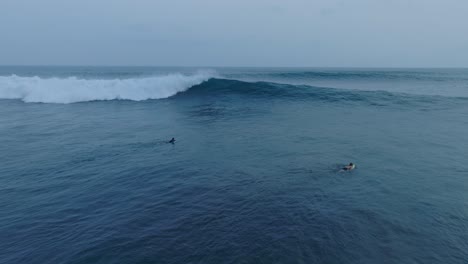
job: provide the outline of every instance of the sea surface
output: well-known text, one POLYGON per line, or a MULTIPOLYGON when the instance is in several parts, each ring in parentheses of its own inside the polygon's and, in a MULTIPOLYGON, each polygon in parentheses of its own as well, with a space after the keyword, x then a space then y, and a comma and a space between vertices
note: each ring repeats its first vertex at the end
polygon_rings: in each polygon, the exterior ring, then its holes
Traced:
POLYGON ((12 67, 2 66, 0 74, 0 263, 24 264, 229 263, 348 263, 421 263, 468 264, 468 69, 357 69, 283 68, 166 68, 144 67, 12 67), (358 166, 353 172, 340 172, 341 167, 351 161, 358 166), (173 137, 177 140, 174 145, 166 142, 173 137))

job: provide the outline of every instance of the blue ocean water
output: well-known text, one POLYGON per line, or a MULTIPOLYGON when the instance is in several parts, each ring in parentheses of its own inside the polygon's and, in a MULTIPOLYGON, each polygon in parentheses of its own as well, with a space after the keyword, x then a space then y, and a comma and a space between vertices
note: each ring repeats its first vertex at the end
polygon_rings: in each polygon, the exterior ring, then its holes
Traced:
POLYGON ((468 69, 345 69, 217 68, 213 69, 130 67, 0 67, 0 263, 372 263, 468 263, 468 69), (350 162, 358 164, 353 172, 339 172, 340 167, 350 162), (178 141, 174 144, 166 143, 172 136, 178 141))

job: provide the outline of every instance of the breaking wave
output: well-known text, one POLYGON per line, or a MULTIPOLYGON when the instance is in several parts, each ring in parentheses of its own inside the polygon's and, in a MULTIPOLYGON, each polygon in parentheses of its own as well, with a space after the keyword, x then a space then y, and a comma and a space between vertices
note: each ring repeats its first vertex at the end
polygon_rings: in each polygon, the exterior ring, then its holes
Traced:
POLYGON ((178 94, 177 98, 189 98, 203 96, 221 97, 234 94, 258 98, 317 101, 331 103, 337 102, 344 103, 362 103, 372 105, 412 105, 416 104, 431 105, 449 101, 466 103, 467 97, 450 97, 401 93, 382 90, 371 91, 351 89, 340 89, 329 87, 306 85, 289 84, 261 81, 246 81, 221 77, 213 71, 202 71, 192 74, 173 73, 149 77, 87 79, 74 76, 60 78, 56 77, 49 78, 41 77, 24 77, 15 75, 5 76, 0 76, 0 99, 14 99, 29 103, 55 103, 64 104, 82 102, 116 100, 122 100, 141 101, 153 99, 164 99, 178 94))
POLYGON ((128 100, 139 101, 151 99, 159 99, 166 98, 187 90, 193 86, 200 84, 214 77, 215 73, 205 72, 201 72, 191 75, 185 75, 177 73, 167 75, 142 78, 118 79, 81 79, 76 77, 58 78, 22 77, 14 75, 10 76, 0 76, 0 99, 18 99, 25 102, 46 103, 63 103, 63 104, 80 102, 106 100, 128 100))

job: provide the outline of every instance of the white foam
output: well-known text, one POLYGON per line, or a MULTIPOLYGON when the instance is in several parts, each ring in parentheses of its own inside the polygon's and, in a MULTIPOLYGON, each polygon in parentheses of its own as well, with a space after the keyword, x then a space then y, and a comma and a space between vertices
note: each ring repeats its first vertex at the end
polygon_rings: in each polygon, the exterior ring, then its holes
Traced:
POLYGON ((187 90, 193 86, 199 84, 212 78, 214 74, 209 72, 201 72, 191 75, 185 75, 177 73, 167 75, 142 78, 124 79, 80 79, 75 77, 59 78, 21 77, 15 75, 9 76, 0 76, 0 99, 19 99, 25 102, 56 103, 61 103, 65 104, 70 103, 103 100, 112 100, 121 99, 139 101, 151 99, 157 99, 166 98, 187 90))

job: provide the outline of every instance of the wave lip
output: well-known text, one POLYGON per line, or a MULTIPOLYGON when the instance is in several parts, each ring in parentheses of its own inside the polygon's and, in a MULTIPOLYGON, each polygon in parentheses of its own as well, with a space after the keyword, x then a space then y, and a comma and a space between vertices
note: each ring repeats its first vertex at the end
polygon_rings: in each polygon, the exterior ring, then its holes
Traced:
POLYGON ((21 77, 15 75, 9 76, 0 76, 0 99, 19 99, 25 102, 32 103, 60 103, 64 104, 80 102, 107 100, 128 100, 139 101, 151 99, 158 99, 167 98, 176 94, 187 90, 212 78, 215 74, 208 72, 199 72, 192 75, 185 75, 177 73, 167 75, 142 78, 122 79, 80 79, 75 77, 59 78, 21 77))

